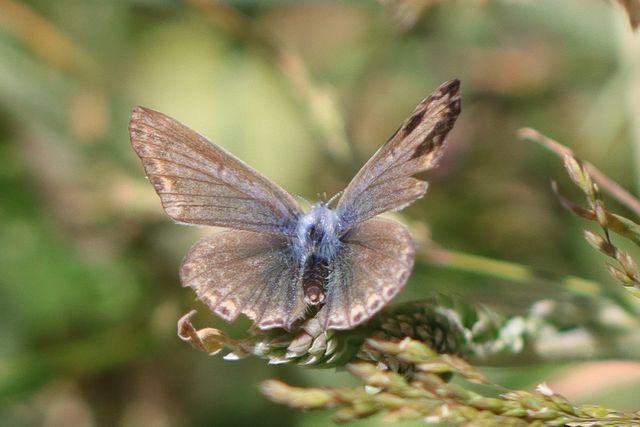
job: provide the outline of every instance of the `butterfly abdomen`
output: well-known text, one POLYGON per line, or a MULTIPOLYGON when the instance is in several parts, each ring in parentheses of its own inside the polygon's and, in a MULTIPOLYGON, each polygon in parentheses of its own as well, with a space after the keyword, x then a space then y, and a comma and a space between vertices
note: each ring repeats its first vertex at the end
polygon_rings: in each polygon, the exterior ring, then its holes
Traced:
POLYGON ((328 280, 330 271, 329 260, 313 255, 306 259, 303 271, 302 282, 304 297, 305 302, 310 305, 317 305, 322 303, 325 298, 325 290, 328 280))

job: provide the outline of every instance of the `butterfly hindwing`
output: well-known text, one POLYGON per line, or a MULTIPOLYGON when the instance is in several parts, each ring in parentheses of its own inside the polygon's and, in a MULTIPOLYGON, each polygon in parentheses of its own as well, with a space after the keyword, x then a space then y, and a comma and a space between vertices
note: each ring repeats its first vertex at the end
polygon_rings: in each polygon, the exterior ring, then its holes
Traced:
POLYGON ((183 286, 192 288, 200 299, 214 312, 227 321, 234 321, 240 313, 244 313, 262 329, 281 327, 287 328, 304 313, 305 307, 302 296, 301 273, 298 262, 292 258, 286 239, 278 236, 235 230, 229 230, 217 233, 202 239, 193 246, 183 261, 180 271, 183 286))
POLYGON ((460 112, 459 80, 451 80, 442 84, 435 92, 420 103, 409 117, 385 144, 373 156, 361 169, 348 185, 338 203, 337 208, 344 232, 356 224, 389 210, 398 210, 424 195, 427 189, 427 183, 412 176, 434 167, 444 150, 444 141, 460 112))
POLYGON ((327 329, 350 329, 367 320, 377 312, 403 288, 413 267, 415 250, 412 238, 406 227, 394 220, 385 218, 374 218, 356 225, 341 238, 342 244, 338 253, 332 263, 327 288, 325 304, 318 314, 319 322, 327 329))
POLYGON ((136 107, 132 113, 129 128, 131 141, 134 149, 142 161, 147 177, 154 186, 168 215, 180 223, 217 226, 274 234, 292 235, 296 220, 302 215, 301 209, 289 194, 236 157, 199 134, 164 114, 142 107, 136 107))

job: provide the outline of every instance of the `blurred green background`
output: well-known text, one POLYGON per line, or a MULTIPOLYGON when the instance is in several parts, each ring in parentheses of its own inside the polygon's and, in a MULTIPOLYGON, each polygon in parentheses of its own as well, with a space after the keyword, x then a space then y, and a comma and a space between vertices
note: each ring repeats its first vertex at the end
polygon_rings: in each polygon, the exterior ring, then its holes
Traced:
MULTIPOLYGON (((640 156, 640 39, 633 32, 621 8, 603 0, 459 1, 399 0, 343 2, 242 1, 219 4, 208 0, 30 1, 0 0, 0 426, 331 426, 326 413, 297 413, 266 401, 255 386, 263 379, 278 377, 297 384, 336 385, 352 381, 343 373, 270 366, 254 358, 231 363, 195 351, 175 337, 175 320, 194 307, 200 311, 196 321, 242 334, 249 324, 245 321, 229 326, 211 316, 190 291, 180 288, 177 272, 180 261, 192 243, 212 230, 174 225, 166 216, 127 139, 128 111, 139 104, 165 112, 221 144, 290 191, 314 202, 323 191, 330 195, 344 188, 354 173, 420 101, 445 79, 458 78, 462 81, 463 112, 449 140, 449 148, 439 168, 429 173, 430 189, 427 196, 402 213, 411 224, 427 224, 435 241, 447 248, 611 283, 601 257, 583 242, 581 230, 585 224, 562 210, 548 187, 554 177, 572 194, 559 161, 538 147, 517 141, 515 130, 528 125, 563 142, 632 191, 638 191, 640 156)), ((420 263, 401 299, 419 298, 436 289, 516 311, 550 291, 506 283, 420 263)), ((568 396, 580 401, 598 401, 623 410, 639 409, 640 368, 633 364, 606 368, 612 375, 620 368, 627 381, 607 389, 589 390, 589 381, 568 396)), ((493 372, 505 386, 528 387, 550 377, 576 386, 575 371, 546 366, 493 372)), ((603 366, 581 368, 580 381, 603 366)), ((377 418, 357 425, 380 425, 377 418)))

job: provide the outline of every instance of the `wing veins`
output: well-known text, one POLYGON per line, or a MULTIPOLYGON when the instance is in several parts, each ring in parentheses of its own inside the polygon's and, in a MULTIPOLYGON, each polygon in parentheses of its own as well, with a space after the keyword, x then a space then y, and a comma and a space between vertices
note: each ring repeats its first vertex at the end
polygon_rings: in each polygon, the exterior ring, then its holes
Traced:
MULTIPOLYGON (((260 305, 259 311, 261 312, 259 316, 256 320, 256 324, 259 324, 262 320, 264 316, 266 307, 269 303, 271 298, 265 298, 260 305)), ((286 268, 282 268, 279 273, 277 279, 274 283, 280 284, 282 278, 286 272, 286 268)), ((269 288, 268 297, 271 297, 274 291, 273 282, 267 287, 269 288)))
MULTIPOLYGON (((202 218, 186 218, 182 219, 178 219, 174 221, 181 223, 187 224, 206 225, 212 225, 208 222, 203 222, 202 218)), ((280 224, 275 223, 255 222, 250 223, 252 224, 262 226, 280 226, 280 224)), ((273 232, 265 230, 260 233, 266 234, 279 235, 273 232)), ((282 233, 282 234, 288 236, 291 234, 282 233)), ((225 225, 221 227, 226 227, 225 225)))
POLYGON ((211 174, 209 171, 202 170, 185 164, 174 161, 169 159, 149 156, 146 156, 142 159, 155 160, 168 164, 175 165, 179 167, 191 170, 214 179, 215 181, 223 183, 226 185, 230 185, 228 183, 211 174))
MULTIPOLYGON (((231 288, 231 289, 218 299, 218 301, 221 301, 215 304, 214 309, 220 306, 221 303, 224 302, 231 293, 237 290, 236 288, 231 288)), ((255 271, 248 273, 251 274, 256 274, 257 276, 257 272, 255 271)), ((241 312, 241 311, 242 310, 238 311, 241 312)))
MULTIPOLYGON (((233 258, 226 261, 243 260, 258 255, 261 253, 267 253, 267 248, 260 248, 260 250, 245 256, 237 258, 233 258)), ((211 249, 207 253, 194 257, 190 257, 189 260, 190 262, 194 261, 199 260, 206 257, 210 257, 210 253, 211 249)), ((228 250, 218 250, 215 247, 215 251, 217 255, 223 254, 227 254, 232 252, 236 252, 237 248, 233 248, 228 250)), ((270 255, 274 251, 269 251, 270 255)))
MULTIPOLYGON (((153 157, 144 157, 144 159, 148 159, 161 161, 165 162, 186 168, 210 177, 217 181, 222 185, 226 186, 239 193, 244 194, 248 198, 245 200, 254 200, 258 203, 262 205, 272 209, 275 211, 280 211, 278 208, 266 200, 265 199, 256 197, 248 193, 237 187, 232 186, 231 184, 212 175, 202 170, 195 168, 189 166, 184 164, 179 163, 165 159, 153 157)), ((156 175, 155 173, 150 173, 149 176, 156 175)), ((210 182, 214 184, 216 182, 210 182)))
POLYGON ((229 187, 229 185, 225 183, 216 182, 194 178, 186 177, 177 175, 173 175, 157 173, 150 173, 146 175, 149 176, 153 176, 170 178, 174 178, 184 180, 199 182, 206 184, 208 184, 218 186, 224 186, 234 189, 231 187, 229 187))
POLYGON ((251 198, 245 197, 214 195, 197 193, 190 193, 170 192, 158 191, 159 194, 166 195, 188 196, 199 197, 217 198, 224 199, 250 200, 256 200, 251 198))
MULTIPOLYGON (((411 161, 408 159, 404 159, 411 150, 406 149, 401 151, 400 152, 400 156, 394 161, 389 163, 383 170, 376 174, 369 180, 367 184, 360 192, 360 195, 371 189, 384 183, 392 182, 397 179, 406 178, 410 178, 421 171, 417 171, 408 175, 401 175, 395 178, 378 182, 380 178, 384 176, 388 172, 395 166, 397 165, 398 160, 405 162, 411 161)), ((431 131, 427 132, 422 132, 414 137, 414 133, 411 133, 397 142, 398 145, 404 145, 401 143, 411 137, 412 142, 415 141, 417 136, 430 133, 431 131)), ((422 122, 416 127, 419 128, 422 122)), ((387 142, 391 144, 391 140, 387 142)), ((426 153, 419 157, 423 157, 426 153)), ((412 143, 407 146, 410 147, 412 143)), ((393 152, 392 148, 389 149, 393 152)))
MULTIPOLYGON (((245 257, 233 259, 231 260, 227 260, 223 262, 214 264, 209 264, 204 270, 200 271, 194 276, 189 278, 191 280, 195 280, 203 276, 204 274, 209 273, 213 270, 220 267, 228 267, 242 261, 245 261, 249 259, 254 258, 260 255, 260 252, 255 254, 249 255, 245 257)), ((257 271, 250 271, 249 274, 255 274, 257 271)))
MULTIPOLYGON (((190 134, 179 133, 176 126, 163 126, 159 128, 153 124, 145 121, 143 125, 157 132, 155 133, 148 133, 149 136, 156 136, 153 139, 149 138, 150 145, 153 145, 183 156, 197 162, 204 161, 209 161, 211 160, 201 153, 197 145, 201 145, 206 150, 216 150, 217 147, 210 141, 189 128, 190 134), (191 154, 195 154, 198 158, 197 159, 190 156, 185 155, 174 149, 175 146, 188 148, 191 154), (164 138, 163 135, 170 136, 174 136, 173 141, 169 138, 164 138), (153 141, 165 141, 157 144, 153 141), (197 142, 193 140, 192 136, 196 138, 197 142), (181 141, 179 144, 174 141, 181 141)), ((165 116, 166 118, 171 120, 171 125, 177 125, 184 126, 165 116)))
MULTIPOLYGON (((146 141, 145 144, 151 146, 157 147, 167 154, 172 154, 189 160, 201 166, 205 166, 212 161, 208 158, 200 154, 189 146, 184 144, 178 145, 181 147, 185 147, 189 149, 191 154, 192 153, 198 157, 193 157, 185 153, 179 151, 175 149, 171 146, 166 146, 169 144, 158 144, 151 141, 146 141)), ((156 157, 150 156, 139 156, 145 158, 154 158, 156 157)), ((172 162, 179 165, 185 165, 177 162, 172 162)), ((162 158, 155 158, 161 160, 169 160, 162 158)))
POLYGON ((350 242, 350 244, 352 244, 360 246, 370 251, 375 252, 381 255, 386 258, 388 258, 397 263, 401 265, 405 266, 405 263, 401 261, 397 258, 392 255, 390 255, 387 253, 369 246, 361 242, 355 242, 350 242))
MULTIPOLYGON (((209 204, 194 204, 178 200, 179 201, 172 201, 164 202, 165 207, 178 208, 185 208, 183 207, 192 208, 209 208, 232 209, 237 210, 243 212, 240 208, 236 206, 219 205, 209 204)), ((257 211, 248 209, 254 214, 258 214, 264 217, 270 217, 271 215, 257 211)), ((248 212, 247 208, 244 208, 244 212, 248 212)))
MULTIPOLYGON (((244 176, 251 184, 266 187, 269 193, 273 194, 278 201, 284 205, 285 211, 288 211, 288 206, 281 201, 277 189, 272 188, 265 179, 255 172, 250 167, 239 162, 233 156, 216 146, 210 141, 196 132, 186 128, 193 133, 190 135, 182 135, 178 134, 174 126, 168 127, 164 126, 160 129, 145 120, 144 125, 163 135, 165 130, 181 141, 186 140, 193 144, 194 142, 191 136, 193 136, 197 139, 197 143, 201 143, 203 147, 209 150, 214 150, 215 154, 222 155, 229 158, 233 163, 234 168, 232 168, 235 172, 244 171, 250 173, 244 176), (236 169, 239 165, 243 169, 236 169), (178 138, 181 136, 185 138, 178 138)), ((200 153, 190 144, 180 144, 181 147, 186 147, 193 153, 197 155, 201 159, 196 159, 174 150, 171 143, 168 141, 164 144, 156 144, 150 141, 149 144, 161 148, 168 149, 172 152, 192 160, 198 164, 203 165, 200 161, 210 162, 212 160, 200 153)), ((275 211, 281 212, 281 209, 265 201, 275 211)), ((190 168, 191 169, 215 178, 208 173, 198 169, 190 168)), ((172 125, 179 124, 166 116, 172 125)), ((237 191, 252 197, 244 191, 239 189, 237 191)), ((170 162, 178 165, 187 166, 176 162, 170 162)), ((263 200, 256 197, 253 197, 257 200, 263 200)), ((157 138, 159 141, 163 138, 157 138)), ((233 175, 242 175, 237 173, 233 175)), ((225 182, 221 178, 220 181, 225 182)), ((159 160, 167 160, 163 159, 156 159, 159 160)))

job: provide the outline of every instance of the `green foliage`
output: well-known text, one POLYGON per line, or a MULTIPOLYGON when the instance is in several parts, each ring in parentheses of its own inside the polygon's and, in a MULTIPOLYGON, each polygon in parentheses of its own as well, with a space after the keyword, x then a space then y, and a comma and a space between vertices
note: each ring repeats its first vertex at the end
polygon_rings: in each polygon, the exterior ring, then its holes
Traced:
POLYGON ((478 370, 461 359, 454 356, 439 354, 420 342, 407 338, 399 342, 369 341, 369 345, 384 354, 412 367, 412 375, 408 377, 369 363, 358 363, 347 366, 349 371, 366 385, 353 388, 296 388, 274 380, 262 383, 262 392, 272 400, 299 409, 335 409, 333 419, 337 422, 346 422, 383 413, 387 421, 393 422, 420 419, 428 424, 446 422, 454 425, 475 426, 565 426, 578 427, 615 426, 637 426, 640 420, 637 414, 626 414, 597 405, 574 405, 542 383, 534 392, 506 390, 499 386, 489 383, 478 370), (484 385, 481 392, 471 391, 470 382, 484 385), (452 375, 465 381, 458 383, 447 380, 452 375))
POLYGON ((632 220, 609 211, 605 206, 597 180, 601 186, 620 202, 633 211, 636 215, 640 215, 640 202, 618 184, 591 165, 575 157, 571 150, 545 137, 530 129, 525 129, 520 132, 523 138, 542 143, 563 158, 565 168, 574 184, 584 193, 588 204, 588 208, 583 208, 570 202, 567 198, 561 195, 555 182, 553 184, 554 191, 564 206, 580 217, 596 222, 602 228, 603 236, 588 230, 584 230, 584 237, 592 247, 616 261, 619 267, 607 264, 608 270, 613 278, 617 280, 636 296, 640 296, 640 273, 637 265, 629 254, 615 245, 611 238, 610 231, 617 234, 640 247, 640 225, 632 220))

